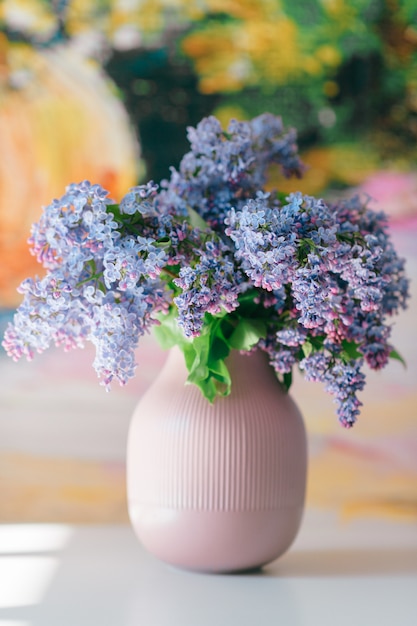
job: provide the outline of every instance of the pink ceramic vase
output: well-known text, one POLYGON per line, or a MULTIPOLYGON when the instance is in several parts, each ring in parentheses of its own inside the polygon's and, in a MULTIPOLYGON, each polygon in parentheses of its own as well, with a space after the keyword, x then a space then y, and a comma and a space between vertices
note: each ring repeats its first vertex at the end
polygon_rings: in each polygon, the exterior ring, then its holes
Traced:
POLYGON ((127 483, 129 514, 134 530, 145 548, 161 560, 180 567, 205 572, 231 572, 259 567, 275 559, 287 550, 297 534, 304 507, 307 458, 305 429, 301 415, 291 398, 281 387, 267 361, 266 355, 260 351, 248 355, 232 352, 227 362, 232 378, 231 396, 216 399, 211 406, 195 385, 184 385, 187 375, 182 353, 176 347, 171 352, 159 376, 140 401, 133 416, 128 439, 127 464, 127 483))

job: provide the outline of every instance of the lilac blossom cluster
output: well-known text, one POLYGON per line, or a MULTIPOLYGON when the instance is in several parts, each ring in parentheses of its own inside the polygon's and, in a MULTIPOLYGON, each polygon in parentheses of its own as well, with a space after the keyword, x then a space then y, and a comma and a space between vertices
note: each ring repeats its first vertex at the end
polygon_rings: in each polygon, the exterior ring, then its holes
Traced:
POLYGON ((213 116, 203 119, 196 128, 190 128, 187 133, 192 149, 183 157, 178 172, 173 168, 170 181, 163 181, 160 202, 175 209, 178 214, 187 215, 190 207, 199 213, 211 228, 223 234, 224 230, 223 220, 230 209, 242 207, 248 199, 253 198, 265 185, 267 178, 267 170, 274 163, 278 165, 286 177, 295 176, 300 177, 304 169, 297 152, 296 134, 293 129, 285 130, 280 117, 266 113, 248 122, 231 120, 226 132, 222 130, 220 122, 213 116))
POLYGON ((391 328, 387 321, 392 314, 405 307, 408 295, 408 283, 404 271, 404 261, 398 257, 388 235, 385 216, 371 210, 357 197, 333 206, 300 193, 289 195, 286 204, 277 207, 267 194, 260 194, 239 210, 231 209, 225 221, 227 234, 235 243, 235 258, 254 286, 277 295, 275 306, 276 315, 269 327, 268 335, 261 345, 269 353, 272 365, 279 374, 289 374, 297 361, 307 379, 325 382, 326 390, 335 396, 340 422, 349 427, 355 422, 361 404, 355 393, 363 389, 365 380, 361 368, 364 360, 373 369, 379 369, 387 364, 392 348, 389 342, 391 328), (286 299, 284 304, 281 289, 285 289, 286 299))
MULTIPOLYGON (((71 184, 63 197, 47 206, 39 222, 33 226, 30 241, 33 253, 48 271, 45 277, 24 280, 19 290, 24 296, 23 302, 16 313, 13 324, 6 331, 3 345, 10 356, 17 361, 22 355, 31 360, 36 352, 42 352, 53 343, 67 350, 84 346, 86 341, 91 341, 96 347, 95 369, 104 384, 108 387, 114 378, 123 384, 135 373, 135 350, 139 339, 152 323, 155 311, 167 311, 170 302, 165 284, 157 277, 166 261, 166 253, 154 246, 155 240, 149 235, 152 229, 148 227, 148 236, 121 235, 119 223, 108 209, 111 204, 107 192, 98 186, 85 181, 79 185, 71 184)), ((146 212, 148 195, 154 193, 152 188, 145 186, 141 190, 146 212)), ((139 214, 140 203, 136 203, 139 214)))
POLYGON ((173 299, 178 311, 178 325, 183 329, 185 337, 195 337, 200 335, 206 313, 214 315, 219 314, 223 310, 229 313, 239 307, 238 297, 241 290, 240 272, 235 266, 230 249, 219 239, 209 239, 202 250, 196 249, 197 262, 192 266, 185 266, 180 269, 178 278, 174 279, 174 284, 181 289, 181 293, 173 299))
POLYGON ((44 277, 24 280, 20 288, 24 298, 5 334, 3 345, 11 358, 31 357, 54 344, 68 350, 92 342, 96 349, 94 368, 107 389, 114 379, 123 385, 136 373, 135 350, 142 335, 154 326, 171 324, 168 335, 187 353, 195 381, 205 393, 216 393, 216 384, 229 385, 223 362, 231 349, 264 349, 279 378, 288 387, 293 367, 298 364, 307 379, 322 382, 336 400, 339 419, 347 428, 355 422, 361 404, 356 394, 364 388, 363 363, 376 370, 385 366, 391 353, 389 318, 407 305, 408 288, 403 259, 399 259, 389 237, 384 215, 373 212, 358 197, 332 205, 297 192, 284 200, 281 194, 264 192, 269 165, 277 163, 285 176, 301 175, 303 168, 298 156, 294 130, 285 130, 280 119, 267 113, 249 122, 232 121, 225 132, 214 117, 205 118, 195 129, 189 129, 191 149, 160 187, 152 182, 132 188, 118 204, 109 199, 107 191, 86 181, 70 185, 63 196, 46 207, 40 221, 32 227, 30 242, 32 252, 47 271, 44 277), (196 373, 206 376, 206 380, 195 379, 196 373))

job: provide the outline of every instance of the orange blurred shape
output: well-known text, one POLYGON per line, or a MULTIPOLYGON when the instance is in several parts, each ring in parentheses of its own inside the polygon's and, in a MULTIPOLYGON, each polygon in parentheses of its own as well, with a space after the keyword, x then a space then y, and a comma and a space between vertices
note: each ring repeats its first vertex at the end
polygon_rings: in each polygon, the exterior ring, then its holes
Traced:
POLYGON ((27 276, 41 273, 42 269, 28 250, 27 242, 31 224, 39 218, 43 207, 64 193, 66 185, 86 179, 101 184, 110 191, 111 197, 118 200, 141 176, 138 144, 129 126, 128 117, 111 84, 100 72, 98 67, 88 62, 71 49, 64 47, 41 53, 27 46, 25 51, 24 72, 11 68, 9 77, 2 71, 0 89, 0 307, 14 307, 21 299, 15 288, 27 276), (15 88, 16 76, 22 83, 15 88))

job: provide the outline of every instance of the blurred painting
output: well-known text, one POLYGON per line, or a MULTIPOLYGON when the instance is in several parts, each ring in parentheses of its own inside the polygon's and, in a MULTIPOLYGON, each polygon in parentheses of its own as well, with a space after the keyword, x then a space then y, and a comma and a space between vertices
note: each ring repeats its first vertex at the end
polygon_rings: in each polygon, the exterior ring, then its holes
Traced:
MULTIPOLYGON (((213 113, 226 125, 232 117, 243 120, 266 111, 282 115, 286 125, 297 127, 300 150, 307 167, 302 181, 280 181, 281 189, 332 198, 354 191, 368 197, 371 206, 388 214, 396 247, 406 260, 412 295, 407 312, 401 315, 393 330, 393 342, 408 366, 395 362, 381 374, 369 373, 361 418, 352 430, 346 432, 335 422, 333 405, 321 387, 296 376, 293 393, 305 417, 309 438, 308 506, 332 511, 342 520, 371 517, 417 522, 417 306, 414 299, 417 270, 417 11, 416 3, 361 0, 339 2, 268 0, 186 2, 182 0, 81 1, 3 0, 0 9, 0 323, 2 332, 20 299, 17 287, 25 277, 39 273, 39 266, 28 250, 27 239, 44 206, 63 193, 67 184, 86 180, 103 185, 116 201, 139 181, 163 179, 187 151, 186 128, 213 113)), ((0 350, 0 522, 34 521, 89 523, 126 522, 125 473, 125 446, 130 417, 138 399, 158 373, 166 357, 152 337, 145 337, 139 346, 137 378, 127 386, 107 393, 98 384, 90 364, 94 356, 89 349, 63 354, 56 348, 29 363, 14 363, 0 350)), ((274 188, 276 173, 271 170, 269 185, 274 188)))

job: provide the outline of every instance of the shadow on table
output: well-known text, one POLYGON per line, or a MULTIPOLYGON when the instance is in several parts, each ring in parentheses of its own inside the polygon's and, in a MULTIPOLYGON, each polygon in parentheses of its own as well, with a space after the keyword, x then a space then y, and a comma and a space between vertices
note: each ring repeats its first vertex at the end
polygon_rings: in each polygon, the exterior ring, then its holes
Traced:
POLYGON ((306 577, 369 576, 404 575, 417 574, 417 549, 398 548, 400 549, 385 549, 321 550, 295 551, 264 567, 261 571, 263 575, 289 577, 306 577))

